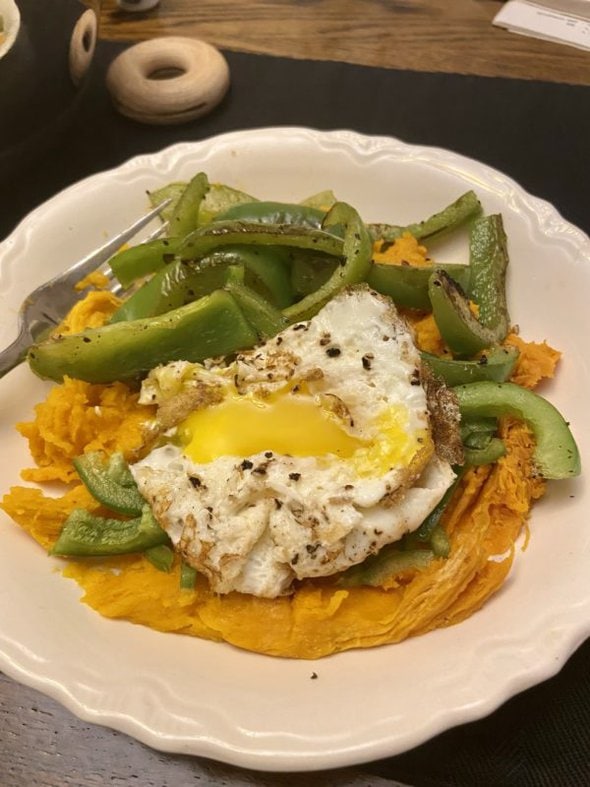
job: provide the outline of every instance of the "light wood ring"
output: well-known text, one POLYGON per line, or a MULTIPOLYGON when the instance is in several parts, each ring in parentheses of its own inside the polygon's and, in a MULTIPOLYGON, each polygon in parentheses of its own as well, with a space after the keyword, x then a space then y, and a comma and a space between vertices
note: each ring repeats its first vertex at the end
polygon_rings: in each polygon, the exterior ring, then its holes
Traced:
POLYGON ((223 98, 229 86, 230 78, 228 65, 224 57, 216 48, 201 40, 181 37, 166 37, 148 40, 132 46, 119 55, 111 64, 107 73, 107 86, 116 108, 124 115, 140 122, 162 125, 180 123, 197 118, 210 112, 223 98), (158 78, 158 73, 171 75, 166 78, 158 78))
POLYGON ((96 47, 98 26, 95 10, 87 9, 79 18, 74 27, 70 41, 69 54, 69 66, 71 78, 75 85, 79 84, 86 73, 92 61, 96 47))

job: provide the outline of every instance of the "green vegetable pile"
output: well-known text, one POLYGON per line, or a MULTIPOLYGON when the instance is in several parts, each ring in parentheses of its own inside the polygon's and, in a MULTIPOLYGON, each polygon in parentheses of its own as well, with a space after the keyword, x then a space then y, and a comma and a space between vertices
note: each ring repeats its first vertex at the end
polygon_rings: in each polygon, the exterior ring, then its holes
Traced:
MULTIPOLYGON (((109 261, 114 275, 131 293, 106 326, 67 336, 56 336, 31 348, 28 364, 39 376, 59 381, 68 376, 94 383, 136 379, 157 365, 178 359, 197 361, 247 348, 273 335, 291 323, 311 318, 343 287, 365 281, 374 289, 391 297, 400 306, 425 310, 433 308, 445 325, 450 321, 445 309, 467 324, 459 334, 475 331, 470 316, 464 320, 462 288, 473 298, 486 287, 476 276, 472 293, 470 267, 457 265, 432 270, 372 263, 373 242, 391 242, 406 231, 430 240, 451 231, 478 215, 482 209, 474 192, 468 192, 451 205, 422 223, 405 227, 390 225, 366 225, 353 207, 337 200, 331 192, 323 192, 297 204, 263 202, 224 185, 210 184, 205 174, 200 172, 187 184, 172 184, 151 194, 154 205, 170 200, 162 215, 168 222, 167 236, 119 252, 109 261), (433 273, 454 288, 451 306, 439 297, 433 273)), ((487 323, 480 328, 488 340, 493 330, 487 323)))
MULTIPOLYGON (((518 350, 501 346, 511 326, 506 300, 507 244, 501 215, 484 215, 478 198, 471 190, 425 221, 405 226, 365 223, 354 208, 325 191, 297 204, 261 201, 225 185, 210 184, 204 173, 199 173, 188 183, 173 183, 149 195, 154 205, 169 201, 161 216, 167 221, 167 236, 119 252, 110 262, 113 273, 130 294, 105 327, 84 330, 78 334, 53 337, 34 346, 27 357, 34 373, 58 382, 67 376, 95 383, 137 380, 157 365, 179 359, 196 362, 246 349, 278 333, 290 324, 311 318, 344 287, 364 282, 402 307, 431 312, 452 357, 440 358, 423 352, 423 362, 455 391, 461 411, 465 462, 458 475, 470 466, 493 463, 506 452, 497 434, 498 418, 507 415, 524 420, 535 434, 537 470, 546 478, 568 478, 580 474, 580 456, 572 434, 560 413, 545 399, 508 381, 518 357, 518 350), (470 264, 427 267, 378 264, 372 260, 373 243, 389 244, 406 232, 427 241, 465 227, 470 236, 470 264), (477 317, 469 303, 477 305, 477 317)), ((77 471, 95 497, 115 511, 135 517, 122 523, 106 518, 100 527, 85 519, 68 522, 54 551, 58 554, 115 554, 146 550, 149 558, 165 571, 172 559, 165 537, 144 507, 117 456, 109 464, 94 456, 78 459, 77 471)), ((417 547, 428 545, 434 555, 444 555, 449 546, 438 522, 449 495, 410 539, 417 547)), ((373 571, 378 582, 384 558, 376 556, 373 571)), ((347 579, 355 584, 353 569, 347 579)))

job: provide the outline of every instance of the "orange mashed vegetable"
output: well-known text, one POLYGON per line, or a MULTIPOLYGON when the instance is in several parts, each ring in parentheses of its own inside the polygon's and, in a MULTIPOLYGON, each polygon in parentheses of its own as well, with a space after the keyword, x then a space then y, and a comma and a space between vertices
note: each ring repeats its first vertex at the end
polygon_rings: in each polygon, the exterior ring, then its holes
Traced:
MULTIPOLYGON (((502 585, 512 565, 516 540, 525 527, 532 502, 544 493, 544 482, 535 474, 532 459, 535 444, 524 425, 508 419, 500 425, 508 454, 492 466, 474 468, 465 474, 442 520, 451 544, 450 557, 436 559, 424 569, 406 571, 389 579, 386 587, 339 587, 328 579, 304 582, 292 596, 270 600, 234 593, 224 596, 214 595, 200 577, 194 590, 180 590, 178 560, 169 573, 159 571, 140 554, 116 558, 67 561, 62 572, 82 586, 84 602, 106 617, 127 620, 166 632, 175 632, 228 643, 264 654, 297 658, 316 658, 347 649, 368 647, 397 642, 439 627, 455 624, 474 613, 502 585)), ((69 485, 63 497, 49 497, 36 487, 12 487, 0 506, 45 549, 52 547, 69 512, 79 506, 100 514, 101 509, 77 479, 71 460, 86 450, 121 451, 131 460, 141 451, 144 424, 155 415, 152 408, 137 404, 137 393, 122 383, 95 385, 69 379, 51 389, 47 399, 36 407, 35 421, 16 425, 28 441, 36 467, 22 472, 23 479, 36 482, 59 481, 69 485)), ((521 355, 512 379, 531 388, 541 379, 553 375, 559 354, 545 344, 526 343, 512 333, 506 343, 518 345, 521 355)), ((65 329, 78 330, 85 324, 100 324, 118 304, 111 294, 92 293, 72 311, 65 329)), ((445 349, 430 317, 412 318, 420 349, 441 352, 445 349)))

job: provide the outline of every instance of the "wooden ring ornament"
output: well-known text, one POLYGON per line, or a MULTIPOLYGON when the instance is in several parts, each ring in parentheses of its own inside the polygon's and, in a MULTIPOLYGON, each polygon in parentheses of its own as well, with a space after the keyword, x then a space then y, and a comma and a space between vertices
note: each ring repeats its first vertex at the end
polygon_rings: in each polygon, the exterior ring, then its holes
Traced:
POLYGON ((79 18, 74 27, 70 41, 69 54, 69 65, 70 75, 74 84, 78 85, 86 73, 92 61, 96 46, 98 26, 96 14, 94 10, 88 8, 79 18))
POLYGON ((182 37, 167 37, 148 40, 132 46, 119 55, 111 64, 107 73, 107 86, 116 109, 129 118, 144 123, 161 125, 182 123, 207 114, 221 101, 227 91, 230 81, 229 67, 224 57, 215 47, 201 40, 182 37))

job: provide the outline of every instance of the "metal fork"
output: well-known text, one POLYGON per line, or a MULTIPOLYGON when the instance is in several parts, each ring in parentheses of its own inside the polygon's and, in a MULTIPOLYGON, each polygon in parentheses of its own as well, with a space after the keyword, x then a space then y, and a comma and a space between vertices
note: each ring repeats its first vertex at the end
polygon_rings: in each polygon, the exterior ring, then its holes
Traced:
MULTIPOLYGON (((63 320, 71 308, 84 296, 85 292, 76 290, 75 285, 85 278, 89 273, 100 269, 113 280, 107 289, 119 295, 122 289, 106 265, 101 268, 123 244, 128 241, 159 214, 172 201, 168 198, 105 244, 63 272, 32 291, 24 300, 20 307, 18 315, 19 332, 17 337, 7 348, 0 352, 0 378, 23 361, 30 346, 40 339, 63 320)), ((145 240, 153 239, 164 231, 166 225, 162 225, 145 240)))

